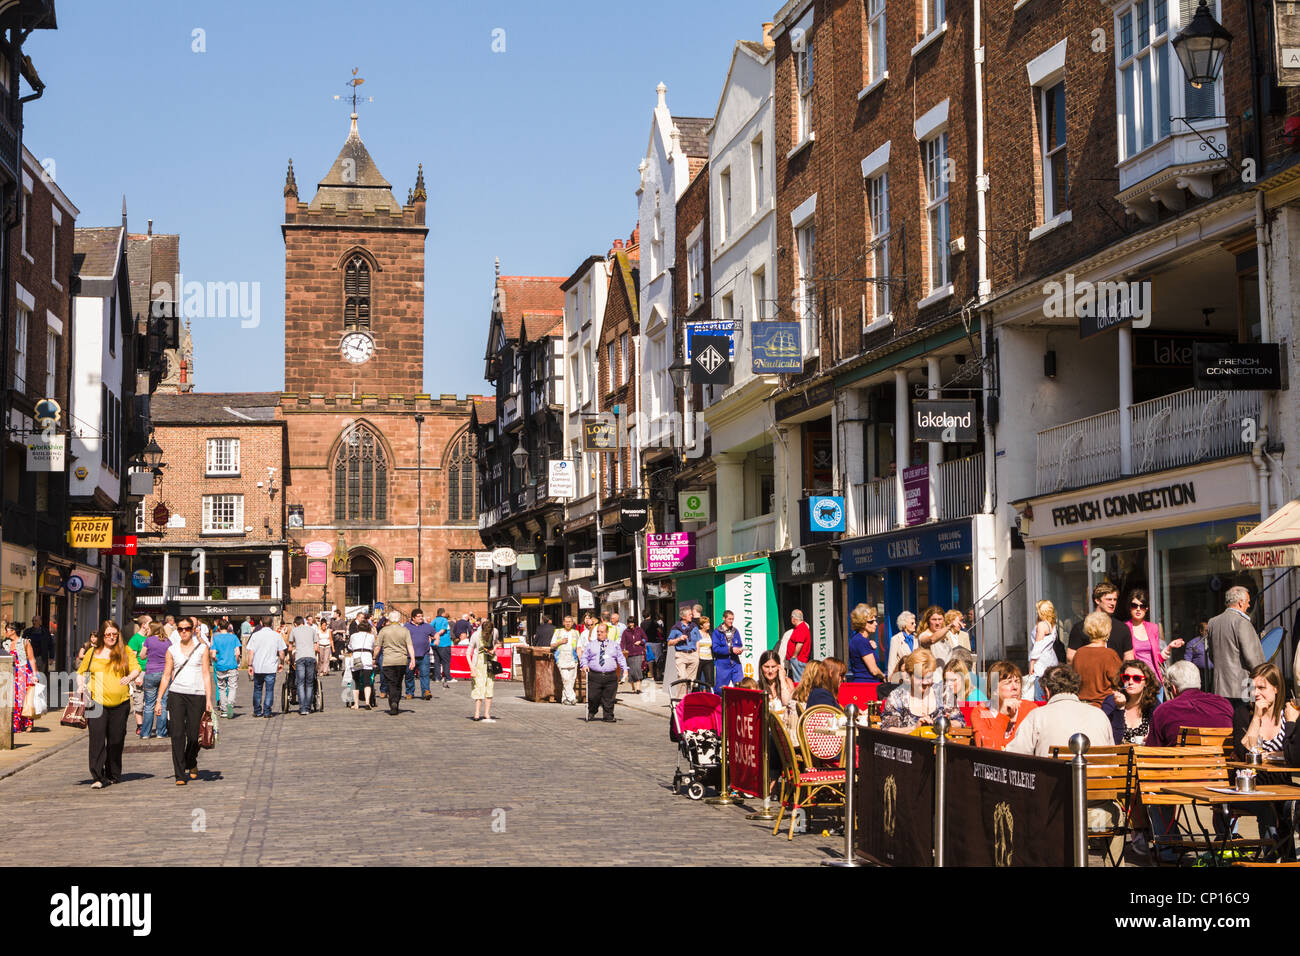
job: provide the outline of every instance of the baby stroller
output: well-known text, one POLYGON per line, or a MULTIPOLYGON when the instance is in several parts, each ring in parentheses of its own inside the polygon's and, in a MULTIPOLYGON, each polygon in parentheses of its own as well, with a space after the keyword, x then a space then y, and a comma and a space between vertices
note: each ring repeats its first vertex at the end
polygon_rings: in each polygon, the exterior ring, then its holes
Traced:
POLYGON ((671 786, 674 793, 685 792, 693 800, 702 799, 707 786, 721 789, 721 762, 722 700, 702 683, 683 679, 673 683, 670 688, 670 739, 678 744, 678 761, 671 786), (688 769, 682 770, 683 759, 688 769))

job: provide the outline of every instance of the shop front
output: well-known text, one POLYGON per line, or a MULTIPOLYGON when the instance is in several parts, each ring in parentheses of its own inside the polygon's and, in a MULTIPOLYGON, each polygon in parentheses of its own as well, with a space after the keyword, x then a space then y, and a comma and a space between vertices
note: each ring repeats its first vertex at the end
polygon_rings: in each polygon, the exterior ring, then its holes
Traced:
POLYGON ((1260 569, 1233 567, 1231 545, 1259 522, 1258 479, 1250 459, 1236 459, 1211 465, 1180 469, 1029 500, 1023 504, 1022 534, 1026 541, 1028 617, 1033 622, 1036 601, 1052 600, 1063 631, 1091 610, 1091 588, 1106 580, 1121 590, 1119 614, 1126 614, 1129 593, 1137 587, 1147 591, 1151 602, 1150 618, 1161 625, 1166 640, 1195 637, 1198 623, 1223 612, 1225 590, 1238 584, 1249 588, 1257 627, 1262 621, 1258 598, 1263 585, 1260 569))
POLYGON ((36 587, 37 583, 37 554, 29 549, 5 543, 3 547, 3 565, 0 572, 0 620, 28 623, 37 611, 36 587))
POLYGON ((846 582, 846 607, 850 609, 861 602, 874 607, 891 637, 897 630, 897 618, 905 609, 919 615, 930 605, 960 610, 969 617, 976 597, 972 570, 973 522, 969 518, 961 521, 922 526, 892 533, 840 541, 840 559, 846 582))
POLYGON ((769 556, 773 571, 781 634, 789 627, 790 611, 801 610, 811 630, 813 639, 812 659, 821 659, 834 655, 843 658, 846 652, 848 619, 843 601, 836 545, 829 543, 820 543, 775 553, 769 556))
POLYGON ((765 650, 776 647, 783 628, 776 597, 774 568, 768 557, 713 565, 712 613, 706 610, 716 627, 728 609, 734 614, 736 627, 740 633, 744 645, 741 660, 744 677, 756 677, 759 657, 765 650))

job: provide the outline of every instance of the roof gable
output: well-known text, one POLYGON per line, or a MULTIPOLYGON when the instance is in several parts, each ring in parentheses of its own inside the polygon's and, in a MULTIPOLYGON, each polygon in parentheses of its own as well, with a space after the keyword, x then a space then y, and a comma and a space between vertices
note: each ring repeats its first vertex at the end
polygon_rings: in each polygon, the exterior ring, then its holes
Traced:
POLYGON ((391 185, 383 176, 360 138, 355 113, 352 117, 350 131, 338 155, 326 175, 318 184, 318 189, 309 206, 312 211, 319 211, 323 205, 330 204, 337 210, 359 207, 367 212, 382 208, 399 215, 402 208, 391 193, 391 185))

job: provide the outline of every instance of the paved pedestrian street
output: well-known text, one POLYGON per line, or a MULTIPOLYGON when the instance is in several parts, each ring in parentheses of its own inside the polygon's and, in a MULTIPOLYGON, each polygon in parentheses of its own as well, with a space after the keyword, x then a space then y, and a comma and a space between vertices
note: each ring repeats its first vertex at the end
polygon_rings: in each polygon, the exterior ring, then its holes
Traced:
POLYGON ((91 790, 85 738, 0 782, 0 798, 10 819, 23 821, 24 840, 4 842, 0 862, 6 865, 440 865, 444 864, 745 865, 813 865, 842 850, 842 837, 772 835, 771 826, 746 820, 742 807, 710 807, 669 790, 677 754, 662 715, 618 706, 618 723, 584 722, 585 708, 525 702, 519 683, 498 682, 493 724, 473 723, 468 681, 437 689, 433 701, 405 700, 396 718, 382 710, 353 712, 341 704, 338 676, 326 678, 326 712, 301 717, 295 712, 265 720, 252 718, 247 683, 241 682, 235 719, 221 722, 218 748, 199 754, 200 779, 180 788, 173 783, 169 749, 125 753, 123 782, 101 791, 91 790), (88 855, 85 828, 88 820, 99 820, 93 855, 88 855), (104 839, 102 823, 117 818, 119 838, 104 839))

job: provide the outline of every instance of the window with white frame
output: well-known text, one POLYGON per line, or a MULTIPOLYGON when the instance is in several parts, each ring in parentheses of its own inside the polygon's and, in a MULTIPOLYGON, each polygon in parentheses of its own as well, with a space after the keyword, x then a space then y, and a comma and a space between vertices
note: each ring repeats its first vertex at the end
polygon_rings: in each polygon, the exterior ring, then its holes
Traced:
POLYGON ((950 237, 949 216, 949 168, 947 148, 948 134, 944 131, 922 142, 926 188, 926 208, 928 249, 929 291, 933 292, 948 284, 950 279, 949 242, 950 237))
POLYGON ((584 345, 582 350, 581 369, 581 391, 580 404, 586 404, 592 391, 592 386, 595 381, 595 376, 593 368, 592 350, 590 345, 584 345))
MULTIPOLYGON (((1214 119, 1218 114, 1218 82, 1194 87, 1188 82, 1171 47, 1171 39, 1194 17, 1198 0, 1134 0, 1115 9, 1117 89, 1119 112, 1121 160, 1128 159, 1174 132, 1172 118, 1179 111, 1188 121, 1214 119)), ((1219 16, 1219 0, 1209 0, 1210 13, 1219 16)))
POLYGON ((606 355, 607 367, 607 378, 606 382, 607 392, 611 392, 614 390, 616 381, 616 362, 615 343, 611 341, 607 345, 606 355))
POLYGON ((630 340, 629 333, 625 332, 620 335, 620 347, 621 369, 620 382, 626 384, 630 379, 630 340))
POLYGON ((18 303, 15 307, 15 352, 12 365, 13 371, 13 377, 12 381, 14 390, 21 392, 26 392, 27 359, 29 351, 28 338, 30 310, 18 303))
POLYGON ((61 287, 59 280, 59 258, 58 253, 61 227, 59 222, 55 220, 52 225, 51 238, 51 278, 53 283, 57 286, 61 287))
POLYGON ((32 194, 30 189, 24 189, 22 214, 23 218, 22 229, 22 252, 26 254, 31 258, 32 240, 32 194))
POLYGON ((814 279, 816 266, 815 253, 816 237, 814 223, 811 219, 795 230, 797 261, 796 265, 797 279, 797 300, 800 313, 805 355, 817 350, 820 340, 818 331, 814 279))
POLYGON ((52 397, 56 395, 58 355, 60 336, 52 330, 47 330, 46 355, 45 395, 52 397))
MULTIPOLYGON (((135 531, 137 534, 146 531, 145 499, 142 499, 137 505, 135 511, 135 531)), ((144 469, 135 469, 133 471, 141 471, 144 469)))
POLYGON ((576 408, 582 403, 581 385, 579 374, 580 362, 577 355, 570 357, 570 394, 571 410, 576 408))
POLYGON ((802 143, 810 138, 812 131, 812 95, 814 80, 814 46, 813 39, 806 26, 795 29, 799 32, 792 31, 792 43, 795 47, 794 56, 797 90, 797 142, 802 143))
POLYGON ((731 236, 733 225, 731 170, 727 168, 720 173, 719 180, 719 200, 720 204, 719 227, 719 243, 725 242, 731 236))
POLYGON ((867 21, 866 72, 867 86, 882 79, 886 71, 885 0, 865 0, 867 21))
POLYGON ((921 33, 923 37, 938 29, 944 23, 945 15, 945 0, 922 0, 923 21, 921 33))
POLYGON ((765 271, 761 266, 752 270, 751 278, 753 306, 751 314, 754 320, 762 321, 768 311, 766 303, 768 297, 767 292, 765 271))
POLYGON ((207 533, 242 532, 244 525, 243 513, 244 509, 244 496, 239 494, 222 494, 220 495, 204 495, 202 501, 202 532, 207 533))
POLYGON ((704 245, 702 236, 695 240, 688 250, 687 295, 688 293, 687 312, 691 312, 705 300, 704 280, 704 245))
POLYGON ((764 165, 763 142, 761 134, 750 143, 752 184, 751 189, 751 213, 756 213, 766 201, 764 178, 764 165))
POLYGON ((734 298, 734 294, 729 293, 722 296, 720 301, 721 319, 730 322, 734 321, 735 315, 734 298))
POLYGON ((650 277, 656 276, 664 269, 663 250, 663 235, 660 212, 658 204, 658 193, 656 193, 656 207, 653 218, 650 252, 650 277))
POLYGON ((1066 148, 1066 118, 1065 85, 1062 79, 1049 87, 1039 88, 1039 134, 1041 167, 1043 190, 1043 222, 1051 220, 1069 209, 1068 167, 1066 148))
MULTIPOLYGON (((887 280, 889 275, 889 242, 890 222, 888 172, 882 172, 867 180, 868 209, 871 232, 870 247, 873 279, 887 280)), ((890 314, 891 310, 889 284, 885 281, 876 281, 872 287, 872 319, 880 319, 890 314)))
POLYGON ((206 475, 238 475, 240 471, 240 440, 236 438, 211 438, 206 440, 206 475))

